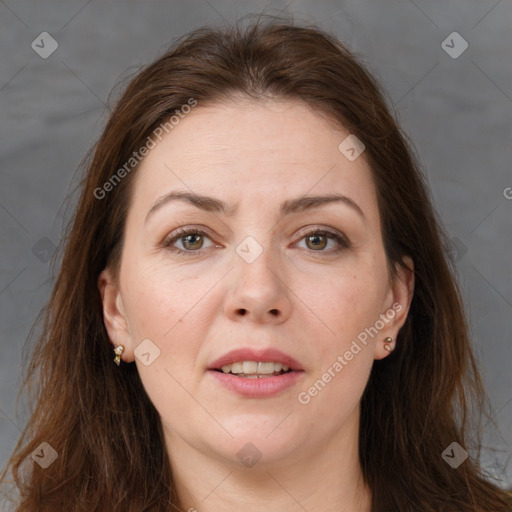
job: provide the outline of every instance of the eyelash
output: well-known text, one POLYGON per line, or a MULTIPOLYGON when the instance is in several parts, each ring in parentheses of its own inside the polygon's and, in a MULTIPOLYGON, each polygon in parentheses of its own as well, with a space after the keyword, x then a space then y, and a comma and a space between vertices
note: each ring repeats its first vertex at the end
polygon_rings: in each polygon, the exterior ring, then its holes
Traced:
MULTIPOLYGON (((172 235, 173 236, 165 239, 161 246, 179 255, 185 254, 186 256, 199 255, 203 253, 204 249, 200 249, 195 251, 189 250, 183 250, 175 248, 171 248, 172 244, 188 235, 193 234, 204 235, 209 238, 208 234, 206 231, 196 228, 181 228, 172 235)), ((336 249, 328 252, 309 250, 316 257, 318 255, 313 253, 326 254, 335 254, 351 247, 350 241, 336 232, 325 229, 314 229, 303 234, 299 241, 309 236, 327 236, 329 239, 334 240, 341 246, 336 249)))

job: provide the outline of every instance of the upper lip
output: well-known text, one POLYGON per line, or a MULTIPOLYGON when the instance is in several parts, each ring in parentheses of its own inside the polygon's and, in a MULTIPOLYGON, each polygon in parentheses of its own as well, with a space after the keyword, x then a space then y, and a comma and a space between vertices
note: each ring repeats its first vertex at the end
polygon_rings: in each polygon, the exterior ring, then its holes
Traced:
POLYGON ((249 348, 239 348, 230 351, 209 364, 208 369, 211 370, 218 370, 223 366, 242 361, 271 362, 275 362, 289 366, 290 369, 296 371, 301 371, 303 369, 299 362, 292 357, 277 349, 269 348, 261 350, 249 348))

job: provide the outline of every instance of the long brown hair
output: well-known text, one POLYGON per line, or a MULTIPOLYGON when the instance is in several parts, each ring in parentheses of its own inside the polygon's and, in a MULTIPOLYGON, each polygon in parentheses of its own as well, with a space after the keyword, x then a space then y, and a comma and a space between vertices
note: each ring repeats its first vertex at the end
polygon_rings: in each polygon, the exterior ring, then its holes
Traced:
POLYGON ((485 478, 478 464, 479 430, 471 436, 469 428, 485 404, 482 385, 472 352, 460 296, 449 261, 442 231, 410 144, 396 123, 374 78, 348 49, 335 38, 312 26, 298 26, 284 19, 266 18, 244 27, 239 25, 219 29, 201 28, 180 39, 173 48, 143 70, 129 83, 111 114, 82 181, 80 198, 66 237, 60 271, 44 315, 42 329, 27 369, 26 384, 36 389, 34 411, 2 477, 5 483, 9 469, 16 489, 18 511, 118 511, 129 512, 179 510, 158 413, 148 399, 134 364, 113 365, 112 347, 105 330, 97 281, 100 272, 108 266, 117 271, 136 167, 131 168, 104 194, 98 192, 147 140, 154 130, 193 98, 199 106, 241 93, 251 98, 282 98, 299 100, 320 110, 362 140, 376 185, 382 225, 382 235, 390 269, 403 265, 402 256, 409 255, 415 263, 415 290, 408 318, 398 335, 396 352, 375 364, 362 399, 359 447, 362 472, 372 492, 373 511, 503 511, 512 511, 512 498, 485 478), (477 452, 457 468, 450 467, 440 455, 453 442, 477 452), (54 462, 44 470, 29 457, 45 441, 59 454, 54 462))

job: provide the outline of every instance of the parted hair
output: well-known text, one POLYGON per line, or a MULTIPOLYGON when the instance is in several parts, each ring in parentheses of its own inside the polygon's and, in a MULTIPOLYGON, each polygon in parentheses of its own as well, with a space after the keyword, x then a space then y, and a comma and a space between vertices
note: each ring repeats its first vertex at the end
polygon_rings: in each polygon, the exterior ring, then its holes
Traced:
POLYGON ((314 25, 301 24, 282 18, 262 17, 247 23, 197 29, 178 39, 168 51, 140 71, 129 82, 110 113, 106 125, 84 169, 77 206, 63 239, 59 272, 49 300, 36 322, 41 327, 25 370, 25 388, 32 398, 31 416, 2 475, 2 485, 15 495, 16 511, 137 512, 180 510, 158 413, 146 393, 134 364, 114 365, 112 347, 105 328, 97 279, 107 266, 117 275, 136 167, 99 200, 96 192, 121 168, 156 129, 193 97, 200 106, 241 95, 251 99, 294 99, 313 107, 362 140, 376 187, 384 247, 390 271, 394 273, 407 254, 414 261, 415 289, 408 317, 396 340, 396 351, 374 364, 361 403, 359 455, 364 478, 372 492, 372 512, 511 512, 512 497, 488 479, 479 465, 480 421, 488 403, 471 346, 464 309, 443 231, 411 143, 399 126, 389 100, 365 64, 338 39, 314 25), (440 455, 454 441, 469 451, 470 457, 455 470, 440 455), (29 455, 44 441, 59 453, 55 461, 44 470, 29 455))

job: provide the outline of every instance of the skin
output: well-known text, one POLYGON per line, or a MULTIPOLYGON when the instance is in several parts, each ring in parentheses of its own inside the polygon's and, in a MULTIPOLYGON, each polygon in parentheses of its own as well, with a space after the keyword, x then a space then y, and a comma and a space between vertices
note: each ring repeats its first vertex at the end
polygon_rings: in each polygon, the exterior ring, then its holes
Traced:
POLYGON ((237 98, 232 102, 198 105, 149 153, 138 170, 128 216, 118 282, 107 268, 99 277, 105 324, 113 345, 124 344, 123 361, 136 364, 145 389, 161 417, 176 486, 184 510, 319 511, 370 511, 371 491, 363 484, 357 449, 360 402, 374 360, 389 356, 383 341, 389 335, 394 341, 405 320, 413 294, 414 274, 401 270, 394 281, 388 273, 374 183, 364 153, 352 163, 337 148, 348 132, 302 102, 285 100, 258 102, 237 98), (300 381, 291 388, 269 398, 243 398, 221 387, 206 370, 209 362, 238 347, 277 348, 299 360, 305 371, 300 381), (402 309, 364 346, 308 404, 299 403, 298 394, 308 390, 366 328, 374 326, 380 315, 392 309, 395 302, 402 309), (173 190, 209 195, 240 207, 233 216, 203 211, 183 201, 170 202, 145 219, 156 200, 173 190), (362 210, 364 218, 353 208, 341 201, 279 218, 278 206, 284 201, 306 195, 334 194, 349 196, 362 210), (234 250, 248 235, 255 239, 264 252, 249 264, 234 250), (346 249, 330 238, 309 241, 306 232, 328 227, 349 238, 351 245, 346 249), (209 234, 176 241, 164 248, 162 242, 180 226, 202 227, 209 234), (160 355, 147 367, 135 356, 134 349, 147 338, 160 350, 160 355), (236 453, 250 441, 263 456, 253 467, 243 466, 236 453), (172 246, 189 254, 171 252, 172 246))

